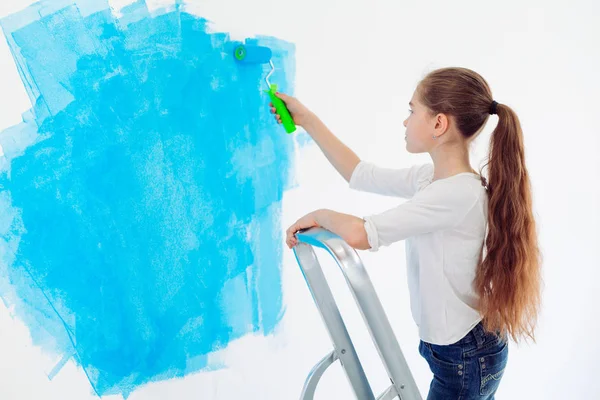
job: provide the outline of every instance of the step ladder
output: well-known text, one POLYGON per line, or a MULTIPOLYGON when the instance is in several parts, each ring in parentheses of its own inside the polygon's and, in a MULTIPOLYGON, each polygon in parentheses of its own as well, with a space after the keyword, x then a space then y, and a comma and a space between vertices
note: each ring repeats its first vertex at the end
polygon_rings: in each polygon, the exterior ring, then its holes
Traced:
POLYGON ((341 365, 358 400, 391 400, 397 398, 401 400, 422 400, 421 396, 382 306, 368 275, 356 251, 339 236, 323 228, 316 227, 296 232, 298 243, 293 249, 297 260, 333 344, 334 349, 313 367, 305 381, 300 400, 312 400, 318 383, 326 369, 339 359, 341 365), (367 379, 348 332, 312 246, 325 249, 336 261, 342 272, 354 298, 389 377, 391 384, 380 396, 375 397, 367 379))

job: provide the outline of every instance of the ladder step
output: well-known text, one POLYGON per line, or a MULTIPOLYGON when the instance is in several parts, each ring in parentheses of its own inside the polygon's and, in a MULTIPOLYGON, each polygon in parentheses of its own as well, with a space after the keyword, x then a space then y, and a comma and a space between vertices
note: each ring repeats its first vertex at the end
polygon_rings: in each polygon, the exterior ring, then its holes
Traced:
POLYGON ((378 400, 390 400, 394 399, 399 396, 394 386, 392 385, 381 394, 377 399, 378 400))
POLYGON ((317 363, 310 372, 305 382, 301 395, 301 399, 313 399, 316 388, 319 381, 326 369, 338 359, 337 353, 333 350, 317 363))

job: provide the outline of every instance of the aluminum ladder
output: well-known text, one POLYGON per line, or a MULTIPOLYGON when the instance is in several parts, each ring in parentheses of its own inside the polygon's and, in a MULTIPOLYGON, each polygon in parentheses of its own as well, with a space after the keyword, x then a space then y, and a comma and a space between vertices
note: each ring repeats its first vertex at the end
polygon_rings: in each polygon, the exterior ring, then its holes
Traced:
POLYGON ((423 400, 382 306, 368 275, 356 251, 338 235, 319 227, 296 232, 298 243, 293 249, 297 260, 333 344, 334 349, 313 367, 305 381, 300 400, 312 400, 318 383, 326 369, 338 359, 358 400, 391 400, 397 398, 401 400, 423 400), (312 246, 325 249, 336 261, 342 272, 364 320, 391 382, 390 386, 380 396, 375 397, 366 376, 316 255, 312 246))

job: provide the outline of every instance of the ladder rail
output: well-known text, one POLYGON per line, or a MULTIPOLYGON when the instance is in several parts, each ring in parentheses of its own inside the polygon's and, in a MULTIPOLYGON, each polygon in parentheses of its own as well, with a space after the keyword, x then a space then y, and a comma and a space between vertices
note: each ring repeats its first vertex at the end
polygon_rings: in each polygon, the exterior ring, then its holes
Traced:
MULTIPOLYGON (((320 227, 315 227, 295 233, 299 244, 293 248, 297 259, 306 278, 305 266, 302 264, 309 249, 314 254, 310 246, 325 249, 336 261, 341 270, 353 296, 388 375, 398 395, 401 400, 422 400, 421 396, 392 328, 365 268, 355 249, 334 233, 320 227)), ((315 263, 311 263, 310 269, 319 268, 323 281, 325 278, 315 255, 315 263)), ((319 310, 322 305, 315 299, 319 310)), ((331 294, 326 282, 327 291, 331 294)), ((359 396, 358 399, 368 398, 359 396)), ((331 330, 329 336, 333 336, 331 330)), ((311 287, 311 292, 315 291, 311 287)))
POLYGON ((363 400, 375 400, 375 398, 341 315, 314 251, 310 244, 300 243, 293 249, 311 293, 334 346, 334 355, 328 355, 315 366, 306 380, 301 397, 304 400, 312 400, 318 382, 325 370, 338 358, 342 364, 345 374, 357 398, 363 400))

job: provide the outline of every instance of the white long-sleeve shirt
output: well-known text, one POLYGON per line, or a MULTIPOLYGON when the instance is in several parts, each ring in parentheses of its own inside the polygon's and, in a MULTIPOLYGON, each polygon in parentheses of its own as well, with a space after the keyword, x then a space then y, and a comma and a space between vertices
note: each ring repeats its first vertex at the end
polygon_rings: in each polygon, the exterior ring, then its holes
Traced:
POLYGON ((441 345, 452 344, 464 337, 481 319, 477 308, 478 298, 473 288, 476 269, 481 257, 487 226, 487 208, 488 196, 479 176, 474 173, 462 173, 432 182, 433 164, 416 165, 410 168, 400 169, 383 168, 362 160, 354 170, 349 181, 350 188, 362 191, 409 199, 398 206, 380 213, 363 217, 371 252, 380 248, 405 239, 408 282, 412 315, 419 329, 420 338, 426 342, 441 345))

